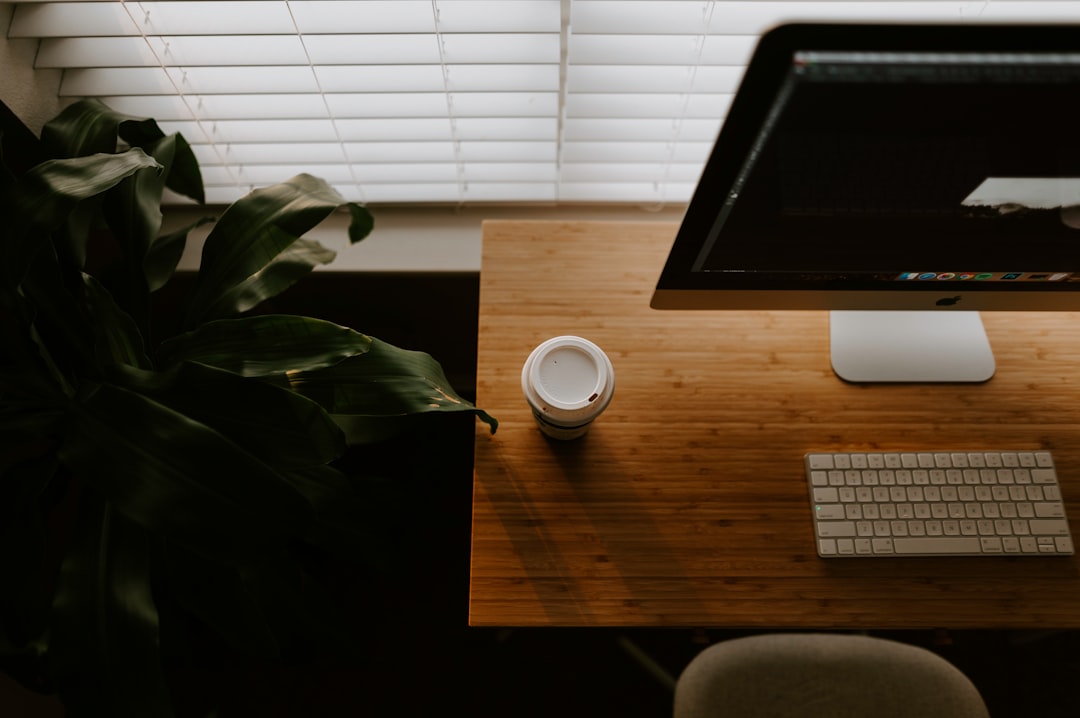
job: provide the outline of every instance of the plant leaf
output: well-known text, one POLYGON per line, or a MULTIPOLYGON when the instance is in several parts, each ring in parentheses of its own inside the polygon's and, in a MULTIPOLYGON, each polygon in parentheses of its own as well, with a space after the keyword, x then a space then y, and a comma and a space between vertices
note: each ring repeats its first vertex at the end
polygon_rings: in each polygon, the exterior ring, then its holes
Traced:
POLYGON ((227 317, 242 313, 277 295, 311 272, 316 265, 331 263, 337 254, 317 242, 303 239, 296 239, 262 270, 220 294, 206 310, 206 317, 227 317))
POLYGON ((210 428, 138 393, 103 383, 88 390, 72 407, 70 427, 59 455, 62 461, 125 515, 154 534, 178 542, 203 555, 236 564, 253 553, 305 532, 312 517, 310 507, 300 494, 271 469, 210 428))
MULTIPOLYGON (((4 590, 0 591, 0 658, 5 669, 13 673, 21 673, 20 680, 45 690, 44 667, 39 661, 47 652, 50 594, 48 589, 54 569, 49 560, 47 523, 42 507, 47 505, 45 498, 56 477, 57 462, 51 450, 51 442, 37 438, 48 431, 44 428, 27 431, 26 420, 14 421, 0 421, 0 573, 4 578, 4 590)), ((30 419, 36 424, 40 416, 30 419)))
POLYGON ((321 370, 292 373, 288 376, 289 385, 298 392, 316 401, 332 414, 348 414, 375 417, 408 415, 435 412, 470 412, 489 425, 494 434, 498 421, 453 391, 439 363, 427 353, 402 349, 374 338, 369 351, 321 370))
POLYGON ((133 319, 117 305, 107 290, 90 275, 84 274, 83 277, 87 292, 87 300, 94 318, 93 325, 95 332, 95 350, 100 361, 104 364, 122 364, 143 368, 150 368, 151 364, 146 352, 142 336, 133 319))
POLYGON ((40 361, 35 363, 38 368, 43 368, 47 377, 68 396, 72 396, 81 375, 95 373, 99 364, 94 349, 94 331, 85 297, 84 284, 80 273, 61 265, 52 245, 46 242, 25 270, 19 290, 25 300, 22 329, 35 346, 34 351, 40 361))
MULTIPOLYGON (((158 243, 162 220, 161 206, 163 194, 181 160, 182 153, 191 149, 179 134, 163 136, 153 120, 141 122, 128 122, 120 125, 121 131, 133 145, 142 148, 157 160, 164 169, 160 174, 143 170, 126 179, 105 195, 103 210, 110 230, 123 253, 110 284, 120 305, 130 313, 145 333, 150 332, 149 293, 163 286, 172 275, 183 251, 187 232, 169 234, 155 253, 153 261, 147 261, 152 249, 158 243), (141 132, 131 132, 135 127, 141 132)), ((201 179, 196 170, 196 177, 201 198, 201 179)))
MULTIPOLYGON (((83 157, 94 154, 113 154, 118 151, 117 128, 124 116, 111 110, 98 100, 80 100, 66 107, 43 127, 41 145, 48 157, 55 158, 83 157)), ((58 254, 66 261, 81 269, 85 266, 87 249, 91 232, 100 221, 102 196, 98 195, 83 201, 71 210, 70 216, 65 219, 63 235, 56 240, 58 254)))
POLYGON ((141 170, 126 178, 105 196, 103 208, 107 222, 114 236, 135 267, 139 266, 160 230, 162 221, 161 202, 166 180, 175 155, 176 144, 175 136, 163 138, 158 142, 142 149, 160 165, 161 171, 151 172, 141 170))
POLYGON ((201 204, 205 203, 204 186, 198 161, 186 139, 178 133, 166 136, 153 119, 142 119, 128 118, 119 124, 118 135, 131 146, 142 148, 152 155, 157 156, 156 147, 167 141, 172 145, 170 162, 167 169, 166 187, 201 204))
POLYGON ((0 612, 5 618, 0 624, 0 666, 23 683, 44 691, 52 690, 46 678, 45 657, 48 651, 48 626, 50 619, 50 596, 45 587, 56 569, 48 564, 48 531, 46 520, 39 509, 21 511, 11 522, 0 527, 0 572, 4 576, 5 588, 0 593, 0 612))
POLYGON ((211 427, 266 464, 280 468, 291 468, 325 464, 340 456, 346 448, 341 430, 319 405, 302 396, 258 380, 245 378, 221 369, 191 362, 184 362, 164 372, 155 372, 118 368, 118 382, 189 418, 211 427))
POLYGON ((208 319, 220 318, 222 314, 221 297, 263 271, 303 234, 323 220, 335 209, 346 204, 345 200, 324 181, 306 174, 301 174, 283 183, 253 191, 230 206, 219 220, 204 244, 197 287, 189 310, 187 326, 193 326, 208 319), (210 313, 212 306, 217 313, 210 313))
POLYGON ((64 391, 66 380, 47 352, 42 350, 41 339, 35 326, 36 314, 33 305, 25 296, 0 291, 0 406, 9 407, 13 410, 20 407, 67 403, 64 391))
POLYGON ((297 638, 303 640, 307 648, 313 638, 341 649, 347 646, 341 610, 307 571, 292 551, 282 550, 257 557, 236 568, 220 566, 193 556, 170 554, 170 579, 184 608, 215 629, 235 648, 255 656, 274 657, 282 655, 297 638))
POLYGON ((45 228, 59 227, 63 216, 57 216, 58 211, 69 207, 77 202, 105 191, 140 169, 161 167, 155 160, 140 149, 132 149, 122 153, 112 154, 97 154, 68 159, 46 161, 31 169, 22 180, 21 207, 30 214, 36 225, 45 228))
POLYGON ((164 168, 160 173, 141 170, 126 178, 103 196, 102 210, 109 229, 121 252, 119 260, 114 263, 108 283, 118 304, 128 312, 144 334, 149 334, 151 320, 149 294, 151 290, 150 281, 146 274, 146 258, 160 231, 163 217, 160 207, 166 182, 174 163, 177 145, 177 134, 161 138, 142 147, 164 168))
POLYGON ((173 232, 162 235, 156 238, 143 259, 143 271, 146 278, 148 289, 151 293, 162 288, 173 275, 183 254, 188 236, 193 229, 214 221, 213 217, 204 217, 194 222, 173 232))
POLYGON ((274 657, 281 655, 281 647, 278 639, 259 610, 254 594, 256 589, 247 583, 241 570, 195 554, 178 545, 171 544, 166 548, 165 561, 170 593, 182 608, 215 630, 235 649, 253 656, 274 657))
POLYGON ((6 272, 13 287, 19 283, 37 252, 48 242, 48 235, 61 226, 78 203, 108 190, 126 177, 143 168, 159 167, 156 161, 141 150, 135 149, 119 154, 99 154, 72 159, 47 161, 31 169, 21 180, 10 206, 2 206, 9 224, 3 234, 6 272))
POLYGON ((318 519, 307 539, 310 543, 352 561, 359 561, 380 569, 387 569, 396 559, 403 558, 398 533, 402 524, 415 518, 414 498, 396 482, 369 476, 347 475, 330 466, 314 466, 288 472, 285 477, 306 496, 314 508, 318 519))
MULTIPOLYGON (((115 153, 118 146, 118 138, 122 138, 129 146, 147 149, 165 137, 155 120, 147 118, 136 118, 114 111, 97 99, 84 99, 69 105, 43 127, 41 135, 42 144, 49 156, 62 158, 82 156, 97 153, 115 153)), ((166 184, 169 188, 202 204, 204 200, 204 190, 198 163, 189 145, 182 136, 176 134, 176 153, 166 184)))
POLYGON ((85 496, 79 511, 79 525, 61 569, 53 604, 49 659, 61 698, 93 715, 170 716, 172 712, 160 660, 158 612, 151 591, 151 540, 146 531, 126 519, 97 496, 85 496))
POLYGON ((374 219, 372 214, 364 207, 351 202, 346 205, 351 216, 350 226, 348 231, 350 244, 355 244, 368 236, 374 228, 374 219))
POLYGON ((41 134, 41 143, 48 156, 55 158, 68 158, 100 153, 112 153, 117 150, 118 124, 128 118, 110 109, 98 100, 91 99, 78 101, 64 108, 59 114, 44 125, 41 134))
MULTIPOLYGON (((0 477, 4 476, 8 470, 22 462, 53 455, 64 424, 64 411, 55 408, 43 409, 27 409, 20 406, 18 411, 0 411, 0 477)), ((0 508, 0 518, 9 510, 19 511, 22 507, 12 496, 13 487, 6 478, 0 481, 0 491, 5 492, 4 508, 0 508)), ((39 492, 31 492, 35 495, 39 492)))
POLYGON ((287 315, 261 315, 234 319, 225 319, 209 322, 195 330, 163 342, 158 356, 163 365, 183 361, 194 361, 217 367, 244 376, 273 376, 290 372, 315 370, 338 363, 344 359, 368 351, 373 339, 350 329, 319 319, 287 315))
POLYGON ((281 551, 276 554, 259 556, 239 569, 245 585, 249 586, 259 610, 280 642, 299 639, 307 646, 314 640, 342 655, 350 652, 348 623, 342 613, 341 607, 332 599, 326 589, 306 571, 298 556, 292 551, 281 551))

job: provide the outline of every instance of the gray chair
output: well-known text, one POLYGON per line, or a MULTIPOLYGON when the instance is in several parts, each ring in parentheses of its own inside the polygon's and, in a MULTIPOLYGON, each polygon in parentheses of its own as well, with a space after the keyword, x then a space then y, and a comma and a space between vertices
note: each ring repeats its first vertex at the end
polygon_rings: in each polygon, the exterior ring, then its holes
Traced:
POLYGON ((862 635, 778 633, 737 638, 712 645, 693 658, 676 680, 673 718, 989 718, 988 710, 977 689, 959 669, 930 650, 890 640, 862 635))

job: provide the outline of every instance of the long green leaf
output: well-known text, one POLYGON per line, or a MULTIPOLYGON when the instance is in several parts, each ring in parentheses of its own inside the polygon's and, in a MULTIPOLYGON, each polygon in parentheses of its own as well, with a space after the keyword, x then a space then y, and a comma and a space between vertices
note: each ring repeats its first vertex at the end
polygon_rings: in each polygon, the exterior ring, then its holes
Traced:
POLYGON ((372 416, 398 416, 436 412, 470 412, 489 425, 493 434, 497 427, 497 420, 456 393, 450 384, 438 362, 427 353, 402 349, 373 338, 370 351, 321 370, 289 374, 288 381, 293 389, 318 402, 332 414, 372 416))
POLYGON ((0 412, 0 511, 0 528, 20 514, 34 510, 56 472, 55 450, 63 429, 64 413, 54 410, 40 411, 0 412))
POLYGON ((153 292, 162 288, 174 274, 185 248, 188 237, 191 231, 200 226, 214 221, 213 217, 204 217, 186 226, 156 238, 143 260, 143 269, 149 291, 153 292))
POLYGON ((63 404, 66 400, 64 390, 66 381, 47 353, 41 352, 41 339, 34 326, 36 315, 33 305, 25 296, 0 291, 0 388, 0 402, 14 409, 52 404, 63 404))
MULTIPOLYGON (((256 276, 273 263, 301 236, 326 218, 332 211, 348 203, 324 181, 306 174, 301 174, 283 183, 253 191, 230 206, 217 223, 204 244, 197 287, 189 309, 187 325, 191 327, 209 319, 221 318, 222 314, 221 297, 256 276)), ((367 216, 367 210, 359 208, 352 212, 354 225, 360 216, 367 216)))
MULTIPOLYGON (((145 139, 140 134, 126 133, 133 145, 142 148, 164 168, 161 173, 138 172, 108 194, 104 210, 111 230, 128 257, 129 269, 133 276, 127 280, 139 289, 139 302, 146 303, 144 292, 156 290, 165 284, 173 273, 182 253, 189 228, 159 237, 162 221, 161 207, 165 187, 170 186, 177 174, 190 174, 189 170, 182 169, 186 156, 192 153, 183 137, 178 134, 161 136, 156 124, 152 124, 153 131, 147 132, 145 139)), ((202 187, 196 164, 196 175, 198 195, 201 199, 202 187)), ((125 123, 120 128, 142 127, 144 123, 125 123)), ((204 219, 191 226, 197 226, 209 220, 204 219)))
POLYGON ((27 673, 27 680, 40 684, 44 679, 45 668, 42 660, 48 652, 48 626, 50 619, 50 596, 46 588, 55 569, 50 565, 49 538, 46 519, 37 507, 27 510, 26 508, 0 527, 0 573, 4 578, 4 590, 0 592, 0 614, 4 619, 0 624, 0 664, 10 671, 17 666, 27 673))
POLYGON ((336 253, 317 242, 298 238, 260 271, 220 294, 213 303, 206 308, 206 317, 230 317, 247 311, 280 293, 311 272, 316 265, 327 264, 334 260, 336 253))
POLYGON ((120 364, 143 368, 150 368, 151 364, 146 352, 144 342, 140 332, 133 319, 118 306, 106 289, 91 276, 83 274, 87 299, 92 309, 96 342, 96 352, 103 365, 120 364))
MULTIPOLYGON (((110 109, 98 100, 82 100, 71 104, 42 128, 42 145, 49 156, 55 158, 71 158, 99 154, 110 154, 118 152, 118 127, 131 118, 110 109)), ((141 206, 131 198, 147 192, 136 193, 134 189, 139 177, 147 173, 139 172, 121 182, 107 196, 111 197, 110 223, 114 228, 114 233, 122 244, 131 244, 129 237, 148 234, 152 237, 155 230, 137 229, 155 221, 160 224, 160 202, 144 201, 141 206)), ((63 236, 57 238, 57 250, 63 261, 69 261, 81 269, 86 261, 87 247, 93 230, 100 221, 104 196, 96 196, 75 207, 65 225, 63 236)), ((168 167, 163 165, 164 170, 148 177, 140 184, 162 185, 168 173, 168 167)), ((146 146, 138 147, 153 156, 146 146)))
POLYGON ((128 118, 111 110, 98 100, 82 100, 65 107, 59 114, 44 125, 41 134, 41 143, 48 156, 55 158, 68 158, 100 153, 113 153, 117 150, 118 124, 128 118))
POLYGON ((130 119, 119 124, 118 135, 132 147, 139 147, 156 156, 156 152, 152 150, 166 140, 173 146, 167 172, 166 187, 201 204, 205 202, 204 186, 198 161, 186 139, 178 133, 166 137, 153 119, 130 119))
POLYGON ((176 135, 159 139, 143 148, 164 168, 161 172, 140 171, 125 179, 103 197, 102 210, 112 236, 120 250, 120 258, 112 265, 108 282, 118 303, 133 318, 143 334, 149 334, 151 321, 149 295, 151 290, 145 271, 145 259, 160 231, 163 217, 161 207, 164 189, 176 152, 176 135))
POLYGON ((257 557, 237 568, 216 565, 193 556, 170 551, 170 580, 178 600, 185 609, 219 632, 237 650, 260 657, 275 657, 281 655, 299 638, 309 647, 311 638, 329 642, 341 649, 345 644, 341 610, 312 579, 292 552, 285 550, 257 557))
POLYGON ((134 149, 120 154, 99 154, 67 160, 52 160, 34 167, 22 178, 16 195, 5 208, 10 212, 0 248, 6 254, 5 271, 13 288, 20 282, 35 255, 42 249, 52 231, 60 227, 78 203, 108 190, 126 177, 143 168, 158 167, 157 162, 140 150, 134 149))
POLYGON ((29 214, 35 225, 45 228, 59 227, 63 214, 58 212, 84 199, 102 193, 140 169, 149 168, 160 169, 160 164, 140 149, 132 149, 121 153, 113 154, 103 153, 68 159, 47 161, 31 169, 22 180, 20 207, 29 214))
POLYGON ((259 550, 305 532, 312 515, 306 500, 274 471, 212 429, 135 392, 103 383, 87 392, 72 409, 70 429, 60 453, 61 460, 129 518, 156 535, 176 541, 205 556, 236 563, 259 550))
POLYGON ((240 568, 209 560, 172 543, 166 548, 165 565, 168 577, 169 592, 182 608, 216 631, 236 650, 252 656, 276 657, 282 654, 280 641, 260 611, 254 594, 257 589, 244 580, 244 574, 240 568))
POLYGON ((159 360, 165 365, 187 360, 215 366, 243 376, 273 376, 291 372, 316 370, 335 364, 348 357, 367 352, 373 339, 350 329, 319 319, 287 315, 263 315, 243 318, 216 320, 163 343, 159 351, 159 360))
MULTIPOLYGON (((114 111, 97 99, 85 99, 71 104, 43 127, 41 135, 42 144, 49 156, 57 158, 74 157, 97 153, 116 153, 119 137, 130 146, 148 150, 165 136, 154 119, 136 118, 114 111)), ((189 145, 181 136, 177 135, 175 157, 166 184, 169 188, 200 203, 204 203, 204 191, 198 163, 189 145)))
POLYGON ((167 371, 155 372, 118 368, 117 382, 217 431, 262 462, 280 469, 325 464, 339 457, 346 448, 341 430, 319 405, 297 394, 255 379, 245 378, 224 370, 191 362, 184 362, 167 371))
POLYGON ((146 531, 126 519, 97 496, 86 496, 79 514, 79 524, 61 570, 53 604, 50 660, 61 697, 90 715, 167 717, 173 715, 160 659, 158 613, 151 590, 151 540, 146 531))
POLYGON ((310 646, 313 640, 341 655, 351 653, 354 658, 357 653, 350 644, 348 625, 341 607, 321 584, 305 571, 300 558, 292 552, 281 551, 277 554, 260 556, 241 568, 242 579, 251 589, 260 611, 281 641, 304 641, 301 645, 310 646))
POLYGON ((306 540, 334 554, 381 569, 389 568, 395 560, 403 558, 398 534, 402 526, 415 518, 415 498, 397 482, 364 475, 347 475, 329 465, 287 472, 285 477, 306 496, 314 508, 318 519, 306 540))
POLYGON ((374 225, 374 219, 372 214, 365 207, 350 202, 347 206, 351 219, 348 234, 350 243, 355 244, 367 237, 373 231, 374 225))
POLYGON ((25 298, 29 315, 29 325, 23 325, 35 347, 47 375, 66 395, 72 396, 81 376, 94 375, 99 364, 95 354, 94 329, 84 297, 85 293, 82 277, 79 273, 61 265, 52 245, 47 244, 42 247, 26 270, 19 288, 25 298))
POLYGON ((3 498, 0 508, 0 576, 5 577, 0 596, 0 665, 11 666, 18 664, 38 674, 31 679, 40 683, 43 669, 37 664, 47 650, 50 596, 48 589, 54 569, 50 564, 49 537, 44 508, 48 505, 44 498, 56 481, 57 462, 50 449, 50 443, 37 438, 49 430, 43 427, 27 432, 28 426, 9 421, 0 423, 0 494, 3 498))
POLYGON ((166 180, 174 160, 176 149, 176 136, 174 135, 142 149, 160 165, 163 170, 155 172, 140 171, 127 178, 106 195, 103 209, 110 229, 121 248, 135 266, 139 266, 160 231, 162 220, 161 204, 166 180))

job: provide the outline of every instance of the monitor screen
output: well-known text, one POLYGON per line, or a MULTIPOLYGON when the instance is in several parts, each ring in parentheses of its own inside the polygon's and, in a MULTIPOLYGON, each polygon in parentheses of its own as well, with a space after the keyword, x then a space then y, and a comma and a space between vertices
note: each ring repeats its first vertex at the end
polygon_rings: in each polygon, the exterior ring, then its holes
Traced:
POLYGON ((655 309, 830 309, 833 367, 840 377, 854 381, 983 381, 994 375, 994 361, 977 310, 1080 310, 1080 27, 1021 25, 784 25, 762 36, 702 173, 651 300, 655 309))
POLYGON ((657 309, 846 309, 851 310, 1080 309, 1080 28, 1063 26, 937 25, 797 25, 781 26, 763 36, 751 60, 687 211, 651 302, 657 309))

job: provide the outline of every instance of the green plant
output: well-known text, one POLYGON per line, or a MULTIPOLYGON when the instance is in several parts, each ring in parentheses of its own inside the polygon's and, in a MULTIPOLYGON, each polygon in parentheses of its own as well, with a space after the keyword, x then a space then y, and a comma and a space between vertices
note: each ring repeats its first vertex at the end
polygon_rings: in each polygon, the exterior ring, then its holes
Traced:
POLYGON ((422 413, 471 412, 495 429, 495 420, 453 392, 436 360, 318 319, 251 312, 335 254, 302 235, 336 210, 351 213, 350 240, 359 241, 373 229, 367 209, 345 201, 323 181, 306 175, 252 193, 225 209, 206 239, 196 283, 183 308, 181 333, 165 338, 155 319, 153 296, 172 278, 191 228, 159 237, 164 188, 203 201, 199 166, 182 136, 165 136, 154 121, 124 117, 93 101, 69 107, 43 129, 41 141, 49 160, 18 176, 0 167, 0 207, 5 224, 0 237, 0 435, 0 665, 28 685, 58 692, 70 709, 94 715, 168 715, 170 702, 161 660, 163 612, 178 608, 216 630, 241 650, 274 655, 291 630, 306 631, 324 611, 301 560, 306 550, 372 551, 343 508, 355 505, 354 483, 334 467, 347 445, 341 425, 348 423, 351 443, 380 440, 405 417, 422 413))

